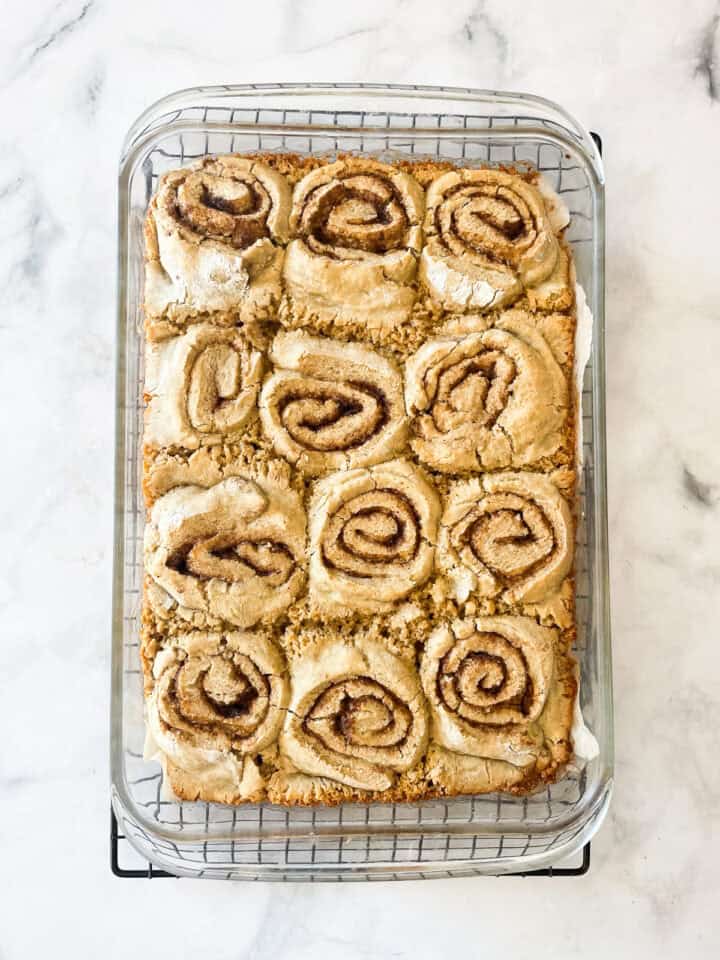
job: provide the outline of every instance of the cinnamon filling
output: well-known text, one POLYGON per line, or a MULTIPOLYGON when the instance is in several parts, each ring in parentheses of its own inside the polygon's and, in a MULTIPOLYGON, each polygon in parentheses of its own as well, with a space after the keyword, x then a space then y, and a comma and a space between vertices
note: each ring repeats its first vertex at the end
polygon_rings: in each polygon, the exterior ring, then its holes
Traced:
POLYGON ((272 586, 281 586, 289 580, 295 568, 295 559, 289 548, 283 543, 267 540, 230 540, 225 536, 214 536, 204 540, 188 542, 174 551, 167 561, 167 566, 183 575, 193 576, 199 579, 220 579, 229 582, 244 582, 251 575, 266 578, 272 586))
POLYGON ((544 565, 556 550, 554 531, 544 512, 538 505, 513 494, 497 494, 486 497, 456 528, 450 536, 456 549, 464 558, 468 554, 493 573, 505 587, 519 578, 531 576, 544 565))
POLYGON ((479 426, 491 429, 505 409, 517 374, 516 365, 511 358, 497 350, 486 350, 473 357, 454 364, 443 370, 438 376, 436 393, 432 406, 431 414, 438 432, 446 433, 467 425, 468 421, 477 422, 479 426))
POLYGON ((338 248, 381 254, 402 248, 406 244, 409 222, 402 198, 391 182, 376 173, 347 176, 316 188, 309 193, 301 218, 301 232, 314 250, 332 258, 338 258, 338 248))
POLYGON ((233 737, 246 737, 252 735, 266 717, 269 705, 270 687, 267 679, 250 658, 241 654, 227 655, 216 654, 205 657, 189 657, 181 663, 167 687, 167 698, 161 700, 161 711, 164 721, 185 739, 193 740, 193 735, 203 732, 213 734, 219 729, 233 737))
POLYGON ((434 222, 438 237, 448 251, 459 256, 470 254, 492 262, 508 266, 516 266, 520 256, 534 242, 538 232, 536 215, 518 194, 503 186, 464 184, 460 183, 449 189, 434 211, 434 222))
POLYGON ((499 634, 477 633, 464 640, 459 640, 441 661, 436 683, 437 698, 449 709, 471 724, 489 724, 522 722, 532 709, 534 697, 534 688, 528 664, 521 650, 499 634))
POLYGON ((197 232, 206 237, 221 240, 239 249, 245 249, 258 240, 269 235, 267 221, 272 205, 271 198, 263 186, 256 180, 241 180, 234 177, 218 176, 206 171, 198 171, 188 175, 177 191, 176 212, 178 219, 197 232))
POLYGON ((323 546, 323 559, 327 566, 351 575, 368 577, 383 575, 382 566, 411 562, 417 554, 420 544, 420 521, 414 506, 405 495, 391 489, 381 488, 358 496, 344 504, 330 521, 323 546))
POLYGON ((350 450, 361 446, 382 430, 389 420, 387 403, 383 393, 371 384, 353 381, 343 384, 314 385, 303 390, 302 381, 292 384, 287 394, 280 399, 278 408, 284 427, 296 442, 307 449, 320 452, 350 450))
POLYGON ((379 748, 384 749, 400 747, 406 740, 412 725, 412 715, 408 707, 383 685, 369 677, 354 677, 332 685, 319 696, 308 713, 304 724, 306 731, 318 737, 328 747, 342 753, 350 752, 355 748, 379 748))

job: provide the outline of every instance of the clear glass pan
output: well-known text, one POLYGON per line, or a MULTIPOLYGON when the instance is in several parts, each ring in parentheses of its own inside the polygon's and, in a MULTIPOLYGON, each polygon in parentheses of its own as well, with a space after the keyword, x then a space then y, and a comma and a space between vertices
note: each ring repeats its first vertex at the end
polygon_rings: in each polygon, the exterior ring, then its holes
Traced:
POLYGON ((613 752, 606 487, 604 351, 604 180, 600 156, 591 136, 557 105, 531 96, 474 90, 368 85, 261 85, 200 88, 174 93, 147 110, 128 132, 120 168, 114 599, 113 612, 111 754, 112 801, 121 829, 138 852, 159 868, 180 875, 235 879, 383 879, 508 873, 545 868, 579 850, 599 827, 608 806, 612 783, 613 752), (166 799, 159 764, 143 761, 143 700, 138 648, 144 513, 140 483, 143 376, 142 317, 143 217, 159 175, 203 155, 260 150, 311 154, 350 151, 376 156, 429 156, 467 164, 525 162, 540 170, 565 200, 572 216, 567 234, 594 319, 593 344, 582 393, 584 464, 580 493, 576 580, 582 711, 600 746, 599 755, 581 769, 571 768, 561 781, 528 798, 492 795, 402 804, 347 804, 339 807, 285 808, 264 804, 231 807, 166 799))

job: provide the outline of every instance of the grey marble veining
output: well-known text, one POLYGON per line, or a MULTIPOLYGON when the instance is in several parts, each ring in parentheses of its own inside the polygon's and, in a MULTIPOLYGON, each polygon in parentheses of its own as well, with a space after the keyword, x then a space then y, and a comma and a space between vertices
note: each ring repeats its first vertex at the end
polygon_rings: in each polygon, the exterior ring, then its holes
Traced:
POLYGON ((719 39, 718 32, 720 25, 720 13, 715 12, 702 33, 696 68, 696 74, 704 80, 708 96, 714 101, 718 100, 717 56, 719 39))
POLYGON ((716 822, 720 813, 720 642, 720 497, 718 224, 720 197, 715 169, 720 155, 720 8, 715 0, 613 0, 591 5, 569 0, 532 4, 498 0, 370 0, 358 6, 311 0, 258 4, 188 0, 35 0, 5 4, 0 47, 0 414, 3 442, 0 571, 0 719, 0 849, 6 880, 0 904, 0 957, 211 957, 274 960, 463 957, 716 957, 720 951, 720 843, 716 822), (555 99, 604 137, 608 208, 607 353, 611 567, 616 688, 617 784, 611 815, 593 845, 593 870, 581 881, 478 880, 320 887, 241 885, 184 881, 122 882, 109 874, 107 738, 112 510, 117 160, 124 132, 146 105, 172 90, 198 84, 295 79, 411 82, 526 90, 555 99))

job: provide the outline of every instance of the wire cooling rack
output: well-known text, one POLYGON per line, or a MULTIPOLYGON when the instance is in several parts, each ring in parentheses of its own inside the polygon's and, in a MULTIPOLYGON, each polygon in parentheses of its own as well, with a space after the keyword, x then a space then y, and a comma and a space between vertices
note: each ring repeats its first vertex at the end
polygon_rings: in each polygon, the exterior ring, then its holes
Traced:
MULTIPOLYGON (((133 849, 127 838, 120 830, 115 815, 111 808, 110 832, 111 846, 111 871, 116 877, 124 879, 147 879, 164 878, 181 879, 175 875, 155 867, 149 862, 145 863, 138 853, 133 849)), ((535 877, 557 877, 582 876, 589 871, 591 859, 591 844, 587 842, 577 856, 572 858, 573 864, 511 874, 499 874, 496 876, 535 877)), ((368 874, 362 878, 368 880, 375 879, 386 880, 393 879, 392 873, 376 877, 368 874)), ((415 874, 407 874, 406 878, 424 878, 421 870, 415 874)), ((328 876, 327 879, 348 880, 341 873, 336 876, 328 876)), ((460 873, 448 869, 447 877, 461 876, 460 873)), ((467 876, 476 876, 476 873, 468 872, 467 876)))
MULTIPOLYGON (((472 860, 510 858, 549 851, 572 841, 588 824, 551 835, 445 833, 434 836, 420 832, 427 823, 447 825, 450 829, 474 823, 477 813, 500 824, 506 817, 506 809, 522 806, 522 821, 548 820, 561 807, 573 809, 585 794, 585 771, 571 771, 564 781, 535 797, 520 799, 490 796, 439 802, 424 813, 415 808, 387 804, 369 816, 367 805, 358 805, 343 818, 343 809, 307 809, 309 836, 295 837, 220 840, 213 837, 212 828, 225 824, 235 833, 236 826, 290 827, 288 810, 257 805, 229 809, 207 804, 179 804, 165 798, 161 770, 148 777, 140 754, 127 749, 129 774, 136 766, 139 778, 129 781, 138 806, 147 810, 158 824, 207 834, 207 841, 194 844, 190 852, 179 834, 176 841, 159 839, 126 816, 120 825, 111 809, 111 872, 120 878, 173 878, 177 875, 155 867, 135 848, 172 856, 183 874, 199 876, 258 879, 252 873, 252 865, 272 865, 276 880, 296 879, 293 867, 318 867, 307 879, 328 880, 424 878, 428 876, 477 876, 472 860), (386 836, 362 833, 362 825, 388 828, 386 836), (380 870, 347 870, 354 865, 371 868, 373 863, 394 866, 380 870), (337 835, 350 824, 357 832, 337 835), (239 868, 225 871, 224 866, 237 863, 239 868)), ((541 146, 533 158, 511 146, 509 155, 494 153, 490 144, 486 154, 467 155, 464 141, 457 158, 495 162, 530 161, 546 175, 573 211, 573 195, 578 189, 561 157, 544 156, 541 146)), ((148 199, 154 191, 159 172, 219 150, 198 135, 186 137, 179 135, 177 149, 157 151, 161 156, 143 164, 148 199)), ((577 652, 583 659, 585 638, 591 615, 588 577, 587 542, 580 530, 577 544, 576 599, 579 632, 577 652)), ((570 863, 510 874, 516 876, 583 876, 590 868, 590 842, 581 848, 570 863)), ((137 505, 132 548, 127 558, 135 580, 130 592, 140 597, 142 504, 137 505)), ((586 466, 592 464, 592 399, 588 367, 583 394, 583 426, 586 466)), ((251 144, 233 136, 225 151, 247 151, 288 147, 280 132, 273 142, 251 144)), ((125 642, 124 674, 139 674, 137 632, 125 642)), ((243 123, 243 110, 224 110, 222 117, 213 116, 219 108, 205 107, 196 118, 243 123)), ((309 149, 344 150, 341 138, 326 138, 328 143, 317 143, 314 136, 309 149)), ((138 442, 129 442, 130 476, 136 475, 138 442)), ((142 422, 142 403, 136 398, 136 430, 142 422)), ((334 112, 327 117, 348 123, 352 115, 334 112)), ((276 118, 283 125, 293 120, 284 109, 276 118)), ((452 125, 454 117, 438 117, 438 126, 452 125)), ((137 608, 127 611, 126 620, 136 622, 137 608)), ((381 145, 363 142, 362 149, 378 149, 381 145)), ((574 243, 588 243, 584 235, 577 233, 574 243)), ((253 121, 269 121, 253 112, 253 121)), ((365 115, 358 115, 358 126, 364 126, 365 115)), ((591 134, 601 151, 600 136, 591 134)), ((489 119, 463 117, 463 126, 471 119, 489 119)))

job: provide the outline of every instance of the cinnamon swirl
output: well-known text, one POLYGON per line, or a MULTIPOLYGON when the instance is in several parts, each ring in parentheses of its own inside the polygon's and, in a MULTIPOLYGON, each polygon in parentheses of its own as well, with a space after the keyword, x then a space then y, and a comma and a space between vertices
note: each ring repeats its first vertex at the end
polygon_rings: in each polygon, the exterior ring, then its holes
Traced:
POLYGON ((392 609, 393 602, 405 597, 415 588, 427 580, 432 571, 440 507, 437 495, 421 471, 407 460, 396 460, 372 467, 330 476, 317 484, 310 510, 310 589, 316 604, 326 611, 345 611, 380 612, 392 609))
POLYGON ((163 318, 179 324, 200 315, 212 313, 215 322, 233 323, 267 317, 279 302, 281 267, 287 238, 291 196, 290 187, 280 174, 259 161, 232 156, 204 158, 190 168, 164 174, 149 209, 146 225, 146 265, 145 310, 151 337, 163 337, 169 332, 163 318))
POLYGON ((178 445, 192 450, 203 444, 212 444, 238 436, 249 421, 256 415, 258 390, 262 379, 263 356, 248 344, 240 331, 233 329, 222 329, 209 324, 197 324, 184 335, 150 345, 147 351, 145 389, 148 400, 145 425, 145 442, 158 446, 178 445))
POLYGON ((229 802, 261 798, 264 792, 262 779, 253 758, 277 739, 289 698, 287 670, 282 654, 269 638, 259 633, 205 633, 194 631, 182 635, 172 647, 162 650, 155 659, 153 670, 154 684, 147 703, 148 728, 163 760, 175 794, 184 799, 229 802))
POLYGON ((245 628, 276 619, 299 593, 305 581, 305 515, 298 495, 291 489, 268 478, 261 480, 232 476, 207 489, 195 486, 177 487, 158 499, 153 506, 145 533, 145 567, 155 583, 183 609, 198 612, 245 628))
POLYGON ((372 464, 392 456, 401 451, 406 442, 407 424, 404 407, 401 375, 395 366, 375 351, 359 344, 335 342, 326 338, 314 337, 299 332, 277 334, 270 355, 276 371, 265 381, 259 401, 260 413, 264 429, 279 453, 305 473, 319 475, 333 469, 352 468, 372 464))
POLYGON ((433 468, 449 474, 527 464, 554 453, 562 443, 562 430, 568 415, 568 387, 562 370, 541 333, 532 326, 525 312, 513 309, 493 321, 479 316, 467 319, 458 332, 427 342, 407 361, 405 393, 408 414, 414 417, 411 444, 417 455, 433 468))
POLYGON ((431 712, 433 739, 445 748, 461 754, 503 761, 522 767, 536 761, 543 744, 544 735, 538 721, 544 708, 554 673, 554 631, 523 617, 480 617, 473 621, 458 621, 439 627, 429 638, 421 660, 421 679, 431 712))
POLYGON ((462 603, 472 594, 483 597, 501 597, 507 604, 534 603, 546 600, 557 590, 571 569, 573 556, 573 521, 568 503, 550 478, 541 474, 523 472, 491 474, 456 484, 451 489, 441 522, 437 555, 438 568, 448 575, 456 599, 462 603))
POLYGON ((424 210, 423 190, 411 176, 392 166, 368 159, 348 158, 311 171, 295 188, 290 223, 292 236, 284 266, 284 278, 287 290, 302 310, 339 323, 360 322, 375 330, 390 330, 409 316, 416 295, 412 285, 415 279, 422 238, 421 224, 424 210))
POLYGON ((456 312, 492 310, 511 303, 520 297, 524 290, 542 283, 553 273, 559 256, 559 245, 540 192, 518 175, 495 169, 463 169, 444 174, 433 181, 427 192, 425 225, 426 239, 420 262, 420 277, 434 299, 445 309, 456 312))
MULTIPOLYGON (((280 740, 281 754, 289 759, 297 770, 356 788, 375 792, 389 789, 398 773, 412 768, 423 754, 427 741, 426 707, 417 675, 412 666, 377 642, 358 640, 354 643, 330 642, 305 653, 292 667, 292 694, 280 740)), ((285 789, 283 801, 291 799, 285 789)))

